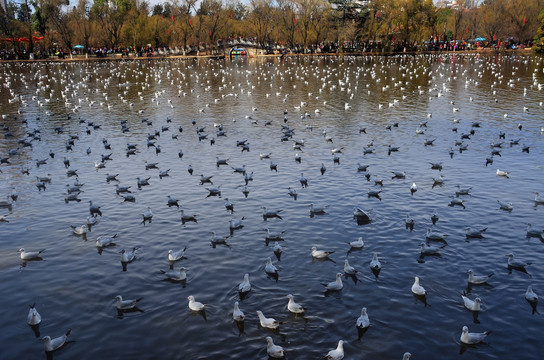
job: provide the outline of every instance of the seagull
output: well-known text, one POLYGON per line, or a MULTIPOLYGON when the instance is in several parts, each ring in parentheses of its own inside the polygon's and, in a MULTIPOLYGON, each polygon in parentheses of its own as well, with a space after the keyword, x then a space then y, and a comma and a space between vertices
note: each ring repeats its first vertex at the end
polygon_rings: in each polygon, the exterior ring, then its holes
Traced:
POLYGON ((146 221, 151 222, 152 220, 153 214, 149 206, 146 211, 142 214, 143 218, 143 223, 145 224, 146 221))
POLYGON ((403 356, 402 360, 410 360, 410 359, 412 355, 411 353, 407 352, 406 351, 403 355, 403 356))
POLYGON ((267 211, 266 207, 262 206, 263 214, 263 218, 270 218, 275 217, 281 219, 283 218, 278 214, 283 210, 271 211, 267 211))
POLYGON ((417 186, 415 182, 411 185, 410 190, 412 194, 416 192, 417 190, 417 186))
POLYGON ((284 240, 283 237, 282 237, 285 232, 286 231, 278 232, 272 232, 268 229, 270 228, 265 228, 266 233, 265 237, 266 241, 279 241, 284 240))
POLYGON ((349 264, 349 263, 348 259, 345 259, 344 268, 344 273, 350 275, 355 275, 357 272, 357 270, 349 264))
POLYGON ((498 203, 501 210, 510 211, 514 210, 513 209, 513 207, 512 203, 506 203, 499 200, 497 200, 498 203))
POLYGON ((535 196, 534 200, 534 204, 535 206, 540 205, 544 205, 544 199, 541 199, 539 196, 539 192, 534 192, 535 196))
POLYGON ((360 249, 364 247, 364 244, 363 237, 360 237, 356 240, 352 241, 347 244, 349 244, 351 249, 360 249))
POLYGON ((479 297, 477 297, 473 300, 472 300, 467 297, 463 295, 461 295, 464 303, 464 306, 469 310, 475 312, 477 312, 481 310, 481 306, 480 305, 482 301, 481 300, 479 297))
POLYGON ((267 262, 265 266, 265 271, 267 274, 274 275, 278 275, 278 271, 277 267, 272 264, 272 261, 270 257, 268 259, 267 257, 267 262))
POLYGON ((45 351, 47 352, 51 352, 56 350, 62 347, 66 342, 67 338, 70 334, 72 329, 68 329, 68 330, 65 334, 55 338, 51 339, 51 337, 49 336, 45 336, 40 339, 40 340, 44 342, 45 351))
POLYGON ((529 222, 527 225, 526 237, 528 238, 531 237, 539 238, 539 239, 544 241, 544 231, 531 229, 532 226, 529 222))
POLYGON ((266 337, 267 343, 267 352, 270 358, 280 358, 278 359, 284 358, 284 351, 283 347, 274 344, 272 338, 269 336, 266 337))
POLYGON ((311 216, 316 215, 322 215, 326 214, 325 208, 329 206, 327 205, 326 205, 322 207, 314 207, 313 203, 311 203, 310 206, 310 214, 311 216))
POLYGON ((525 294, 525 299, 530 302, 533 303, 539 302, 538 301, 538 295, 532 290, 532 286, 530 285, 529 285, 525 294))
POLYGON ((444 245, 440 247, 429 245, 428 245, 424 242, 423 241, 420 245, 421 249, 420 248, 420 252, 422 256, 429 255, 440 255, 440 249, 444 247, 446 245, 444 245))
POLYGON ((378 257, 379 253, 374 251, 373 258, 370 262, 370 268, 374 270, 380 270, 381 268, 381 264, 378 257))
POLYGON ((85 224, 80 226, 76 226, 70 225, 70 226, 72 229, 74 234, 81 235, 82 235, 86 234, 87 228, 87 227, 85 224))
POLYGON ((297 314, 304 313, 305 310, 304 307, 294 301, 294 299, 293 295, 289 294, 286 297, 289 299, 287 307, 290 312, 297 314))
POLYGON ((86 223, 89 228, 97 223, 97 218, 93 216, 89 216, 88 218, 87 216, 86 223))
POLYGON ((503 171, 499 169, 496 170, 496 175, 499 176, 503 176, 507 178, 509 178, 509 175, 510 173, 506 171, 503 171))
POLYGON ((411 289, 412 291, 415 295, 424 296, 426 295, 426 291, 424 287, 419 284, 419 277, 415 276, 415 279, 414 284, 413 284, 411 289))
POLYGON ((240 322, 245 320, 245 315, 242 310, 240 310, 238 301, 236 301, 234 302, 233 315, 233 319, 236 321, 240 321, 240 322))
POLYGON ((121 262, 124 263, 129 263, 135 260, 136 258, 136 252, 138 249, 138 247, 134 247, 131 251, 128 252, 124 249, 123 249, 119 252, 122 254, 121 257, 121 262))
POLYGON ((342 280, 341 279, 342 273, 337 273, 336 276, 336 280, 327 284, 324 284, 326 288, 326 291, 338 291, 342 290, 343 286, 342 280))
POLYGON ((18 251, 20 254, 20 258, 23 260, 29 260, 40 259, 40 257, 41 253, 45 251, 47 249, 42 249, 38 251, 25 251, 25 249, 24 248, 20 248, 18 251))
POLYGON ((225 198, 225 206, 226 210, 231 212, 232 213, 234 212, 233 208, 234 206, 229 200, 228 198, 225 198))
POLYGON ((178 199, 173 198, 172 196, 168 195, 167 198, 168 196, 167 206, 172 207, 170 206, 175 206, 179 208, 178 199))
POLYGON ((275 329, 279 327, 280 323, 276 320, 273 318, 266 318, 260 310, 257 310, 256 312, 259 318, 261 326, 266 328, 275 329))
POLYGON ((275 242, 273 249, 274 254, 279 258, 281 254, 283 251, 283 249, 280 244, 276 241, 275 242))
POLYGON ((438 235, 440 234, 433 233, 431 228, 428 228, 427 231, 426 236, 426 240, 429 241, 445 242, 445 237, 448 235, 438 235))
POLYGON ((206 305, 196 301, 192 295, 187 296, 187 300, 189 300, 188 306, 190 310, 198 312, 201 311, 205 310, 205 307, 206 305))
POLYGON ((336 349, 332 350, 329 351, 325 357, 325 359, 330 360, 342 360, 344 357, 343 342, 344 344, 343 340, 339 340, 338 344, 336 349))
POLYGON ((198 216, 196 215, 185 215, 183 209, 180 209, 181 217, 182 224, 185 224, 187 222, 193 222, 197 223, 198 222, 196 217, 198 216))
POLYGON ((465 344, 476 344, 481 342, 490 334, 489 330, 482 333, 469 333, 468 327, 467 326, 463 326, 460 341, 465 344))
POLYGON ((358 328, 365 329, 363 328, 368 328, 370 324, 368 315, 366 307, 363 307, 361 311, 361 314, 356 323, 358 328))
POLYGON ((170 262, 174 262, 179 260, 183 258, 187 247, 185 247, 181 250, 175 251, 175 252, 171 250, 168 251, 168 259, 170 262))
POLYGON ((114 236, 101 236, 97 237, 96 244, 97 247, 100 248, 107 247, 113 245, 114 245, 114 241, 117 236, 117 234, 112 235, 114 236))
POLYGON ((231 230, 239 229, 243 227, 244 226, 243 223, 242 223, 245 218, 245 217, 240 218, 242 219, 235 219, 233 218, 229 220, 229 226, 231 230))
POLYGON ((514 255, 511 253, 510 253, 506 255, 508 258, 508 266, 512 268, 521 269, 525 269, 526 266, 530 265, 530 263, 528 263, 518 260, 514 259, 514 255))
POLYGON ((93 205, 92 201, 89 201, 89 209, 91 216, 95 216, 98 215, 102 216, 102 213, 100 209, 100 206, 94 205, 93 205))
POLYGON ((296 189, 289 187, 288 188, 288 194, 293 197, 294 197, 295 201, 298 195, 296 189))
POLYGON ((479 276, 474 275, 474 274, 473 270, 470 270, 467 272, 469 276, 468 279, 469 284, 483 284, 487 282, 494 274, 495 273, 491 273, 488 275, 477 275, 479 276))
POLYGON ((483 234, 487 229, 487 227, 480 229, 472 229, 469 227, 467 227, 466 230, 466 238, 483 238, 483 234))
POLYGON ((299 180, 301 184, 302 188, 308 187, 308 181, 304 176, 302 172, 299 180))
POLYGON ((249 275, 247 272, 245 275, 244 273, 244 278, 242 282, 240 283, 238 287, 238 291, 241 293, 246 293, 250 291, 251 289, 251 285, 249 279, 249 275))
POLYGON ((187 276, 186 272, 187 270, 186 268, 182 267, 178 269, 180 270, 169 270, 167 271, 163 270, 159 270, 160 272, 166 276, 166 278, 175 281, 182 281, 186 280, 187 276))
POLYGON ((330 254, 334 253, 334 251, 329 251, 319 250, 318 251, 316 247, 312 247, 311 250, 312 257, 319 259, 327 258, 330 254))
POLYGON ((27 323, 32 326, 32 325, 36 325, 40 324, 41 320, 41 316, 38 312, 35 307, 35 304, 29 305, 30 308, 29 311, 27 318, 27 323))
POLYGON ((118 295, 113 299, 116 300, 116 308, 119 310, 127 310, 135 308, 138 302, 139 302, 144 298, 142 297, 137 299, 123 300, 122 295, 118 295))

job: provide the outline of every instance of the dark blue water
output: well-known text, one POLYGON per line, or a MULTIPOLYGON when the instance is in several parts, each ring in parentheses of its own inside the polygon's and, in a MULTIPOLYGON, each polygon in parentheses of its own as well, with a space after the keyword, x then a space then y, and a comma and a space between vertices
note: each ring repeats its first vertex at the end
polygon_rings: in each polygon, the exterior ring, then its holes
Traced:
POLYGON ((16 192, 18 196, 11 209, 0 208, 8 221, 0 223, 0 308, 0 359, 32 359, 44 357, 43 345, 25 322, 29 304, 34 304, 43 317, 38 336, 58 336, 71 327, 70 343, 51 355, 58 359, 134 358, 221 359, 267 359, 265 337, 270 336, 287 351, 287 359, 318 359, 344 339, 346 359, 400 359, 407 350, 417 359, 441 358, 490 359, 508 358, 539 359, 544 319, 523 297, 528 284, 539 294, 544 294, 544 244, 539 238, 526 238, 527 223, 543 230, 544 205, 535 206, 533 191, 544 193, 543 94, 543 61, 541 57, 457 55, 350 58, 302 58, 222 61, 162 60, 90 63, 0 64, 0 93, 3 133, 0 137, 0 158, 8 157, 9 150, 19 148, 0 169, 2 200, 16 192), (159 270, 169 270, 168 251, 187 247, 186 258, 173 265, 188 268, 186 283, 167 282, 159 270), (447 238, 440 256, 420 257, 419 247, 429 227, 447 238), (333 281, 346 259, 359 271, 356 279, 345 277, 342 292, 325 295, 322 283, 333 281), (89 215, 89 200, 100 206, 103 214, 85 237, 73 235, 70 225, 83 225, 89 215), (76 178, 66 176, 65 156, 83 184, 80 202, 65 202, 66 183, 72 185, 76 178), (459 338, 464 325, 474 332, 493 331, 483 345, 460 347, 459 338), (285 232, 280 262, 264 239, 266 229, 285 232), (211 246, 211 230, 219 236, 229 236, 229 219, 245 217, 244 226, 227 239, 228 245, 211 246), (129 299, 143 297, 136 312, 117 314, 113 299, 117 294, 129 299), (462 292, 483 298, 483 309, 476 318, 463 307, 462 292), (197 214, 198 223, 182 223, 177 207, 167 207, 167 195, 175 196, 186 214, 197 214), (256 309, 282 322, 277 333, 259 326, 256 309), (467 287, 467 270, 480 274, 495 273, 487 285, 467 287), (17 249, 46 249, 40 261, 21 262, 17 249), (512 251, 518 259, 533 263, 524 272, 508 269, 506 255, 512 251), (304 317, 291 315, 286 307, 289 292, 307 309, 304 317), (366 306, 372 326, 360 335, 355 325, 362 307, 366 306), (426 303, 412 296, 411 286, 417 274, 427 291, 426 303), (249 273, 253 289, 242 301, 236 289, 245 273, 249 273), (123 270, 120 250, 139 247, 137 259, 123 270), (189 294, 207 305, 205 317, 187 309, 189 294), (117 234, 116 245, 97 252, 96 237, 117 234), (244 177, 231 169, 243 165, 253 176, 247 197, 243 195, 244 177), (458 187, 471 189, 462 206, 448 206, 458 187), (352 214, 356 206, 369 212, 372 223, 359 226, 352 214), (115 184, 130 186, 136 202, 125 202, 115 191, 115 184), (235 300, 247 316, 243 328, 238 327, 231 316, 235 300), (269 256, 280 270, 278 282, 266 275, 263 268, 269 256), (334 251, 329 261, 312 260, 310 247, 334 251), (377 278, 368 266, 374 252, 379 252, 383 267, 377 278), (487 228, 483 239, 466 239, 465 228, 487 228), (504 142, 492 165, 485 166, 493 143, 504 142), (261 206, 280 211, 281 218, 263 219, 261 206), (347 243, 363 236, 364 250, 350 252, 347 243), (378 188, 374 180, 384 180, 380 199, 367 196, 368 190, 378 188), (44 192, 36 188, 36 176, 52 177, 44 192), (40 138, 24 148, 18 141, 37 131, 40 138), (327 206, 325 215, 310 216, 310 205, 327 206), (474 135, 462 141, 468 150, 460 152, 456 142, 473 129, 474 135), (294 136, 283 142, 282 124, 294 130, 294 136), (142 213, 151 207, 153 222, 142 224, 142 213), (403 223, 407 213, 416 221, 412 232, 403 223), (136 177, 149 178, 150 185, 137 189, 136 177), (94 164, 111 152, 104 169, 96 169, 94 164), (126 157, 126 146, 137 143, 137 154, 126 157), (220 186, 221 196, 208 196, 209 186, 220 186), (212 176, 213 184, 199 184, 200 174, 212 176), (225 197, 234 203, 234 215, 224 209, 225 197), (500 210, 497 200, 512 204, 513 211, 500 210), (149 148, 146 139, 157 130, 160 134, 149 148), (214 123, 222 124, 227 136, 218 136, 214 123), (78 136, 71 151, 65 147, 70 136, 78 136), (248 139, 249 152, 236 145, 237 141, 248 139), (392 179, 392 171, 406 172, 405 179, 392 179), (303 172, 310 186, 302 188, 298 179, 303 172), (497 168, 511 172, 509 178, 496 176, 497 168), (199 141, 197 129, 202 127, 209 138, 199 141), (443 175, 443 186, 433 186, 433 178, 443 175), (216 157, 229 160, 228 165, 216 167, 216 157), (305 140, 301 150, 293 149, 294 140, 305 140), (145 163, 158 162, 158 169, 145 170, 145 163), (443 171, 433 170, 429 162, 442 163, 443 171), (356 171, 358 164, 369 165, 368 173, 356 171), (437 211, 440 220, 432 227, 432 211, 437 211), (117 181, 106 182, 106 174, 118 174, 117 181), (331 149, 342 149, 335 164, 331 149), (288 194, 288 186, 298 191, 296 200, 288 194), (388 145, 399 147, 399 151, 388 154, 388 145), (169 170, 169 177, 159 178, 159 171, 169 170), (271 152, 271 159, 260 159, 259 154, 271 152), (411 195, 410 186, 415 182, 419 190, 411 195), (372 154, 362 152, 373 141, 372 154), (37 167, 36 161, 48 158, 47 164, 37 167), (277 172, 270 170, 270 161, 277 163, 277 172), (121 120, 126 120, 127 132, 122 131, 121 120), (105 150, 103 138, 112 146, 105 150))

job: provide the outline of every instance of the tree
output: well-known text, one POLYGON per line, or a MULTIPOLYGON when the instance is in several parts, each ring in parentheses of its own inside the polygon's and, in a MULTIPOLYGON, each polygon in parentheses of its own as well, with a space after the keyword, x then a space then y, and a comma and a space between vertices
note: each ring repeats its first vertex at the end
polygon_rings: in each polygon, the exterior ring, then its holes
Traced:
POLYGON ((101 26, 104 32, 104 41, 112 47, 116 47, 120 42, 122 29, 127 19, 127 15, 132 5, 129 0, 95 0, 91 9, 92 16, 101 26))
POLYGON ((248 19, 254 34, 256 35, 258 42, 263 49, 266 45, 269 42, 271 34, 274 28, 273 18, 274 10, 271 0, 250 0, 250 15, 248 19))
POLYGON ((533 48, 536 52, 540 53, 544 53, 544 8, 540 13, 538 17, 538 19, 540 23, 540 25, 537 30, 536 34, 534 38, 534 44, 535 44, 533 48))
POLYGON ((76 34, 80 41, 85 47, 87 50, 90 46, 90 40, 92 28, 91 17, 91 8, 89 0, 78 0, 77 6, 74 7, 72 11, 72 18, 75 24, 76 34))

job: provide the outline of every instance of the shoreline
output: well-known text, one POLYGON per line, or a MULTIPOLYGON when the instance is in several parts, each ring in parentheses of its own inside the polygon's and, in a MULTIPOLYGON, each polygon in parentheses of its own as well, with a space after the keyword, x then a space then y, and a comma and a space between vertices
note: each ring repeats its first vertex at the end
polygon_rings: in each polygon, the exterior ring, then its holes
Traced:
MULTIPOLYGON (((474 54, 483 53, 487 54, 492 53, 518 53, 526 55, 535 54, 531 48, 517 49, 501 49, 481 48, 483 49, 456 51, 418 51, 396 52, 352 52, 330 53, 287 54, 259 54, 255 56, 245 56, 249 59, 277 57, 313 57, 317 56, 330 57, 340 57, 351 56, 355 57, 366 56, 385 56, 408 55, 437 54, 474 54)), ((219 60, 233 58, 223 54, 217 55, 161 55, 148 57, 146 56, 138 57, 134 56, 130 57, 123 57, 119 54, 99 58, 95 56, 87 57, 83 55, 77 55, 73 57, 66 57, 63 59, 55 57, 51 57, 46 59, 28 59, 6 60, 0 59, 0 63, 10 63, 27 62, 31 63, 38 62, 61 62, 100 61, 134 61, 151 60, 182 59, 187 60, 212 59, 219 60)), ((237 58, 244 58, 239 56, 237 58)))

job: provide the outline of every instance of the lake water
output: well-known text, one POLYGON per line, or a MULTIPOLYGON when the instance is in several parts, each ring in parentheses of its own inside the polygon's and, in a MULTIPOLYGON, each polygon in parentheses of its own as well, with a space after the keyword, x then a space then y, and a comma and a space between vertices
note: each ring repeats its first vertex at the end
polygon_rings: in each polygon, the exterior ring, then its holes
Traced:
POLYGON ((4 63, 0 65, 0 105, 4 130, 0 138, 0 157, 10 159, 0 165, 0 200, 17 193, 11 208, 0 208, 9 222, 0 222, 0 327, 0 359, 34 359, 47 356, 38 336, 59 336, 71 328, 70 343, 48 356, 57 359, 267 359, 266 336, 285 348, 288 359, 320 359, 344 339, 345 359, 401 359, 404 352, 412 352, 414 359, 541 359, 544 317, 523 298, 529 284, 537 294, 544 295, 544 243, 538 238, 526 236, 527 222, 540 231, 544 226, 544 205, 534 205, 535 191, 544 194, 544 106, 544 60, 540 57, 513 55, 444 54, 440 55, 373 57, 206 60, 148 60, 128 62, 4 63), (186 257, 172 266, 188 268, 186 282, 165 281, 161 270, 169 270, 168 252, 186 247, 186 257), (439 256, 420 257, 420 247, 430 226, 434 233, 447 235, 439 256), (346 259, 358 270, 357 278, 343 277, 343 291, 325 294, 323 284, 333 281, 346 259), (73 234, 70 225, 84 225, 89 214, 89 201, 100 206, 103 215, 84 237, 73 234), (493 331, 482 345, 462 347, 459 338, 464 324, 473 332, 493 331), (84 184, 78 201, 65 201, 66 184, 74 185, 76 176, 68 177, 64 157, 84 184), (243 228, 233 232, 226 245, 211 246, 211 230, 219 236, 229 236, 229 219, 244 217, 243 228), (265 229, 285 232, 280 261, 265 239, 265 229), (118 294, 129 300, 143 297, 136 312, 117 313, 113 298, 118 294), (256 309, 282 322, 277 332, 259 327, 256 309), (186 214, 197 214, 198 223, 182 223, 178 207, 167 207, 167 195, 177 198, 186 214), (482 310, 477 317, 463 306, 461 294, 482 298, 482 310), (29 304, 35 304, 43 319, 36 332, 25 323, 29 304), (486 285, 467 287, 468 269, 479 275, 494 273, 486 285), (17 249, 44 250, 41 261, 21 262, 17 249), (524 272, 507 268, 507 253, 532 264, 524 272), (362 307, 367 307, 371 325, 364 334, 355 327, 362 307), (306 308, 304 316, 290 314, 287 309, 287 293, 306 308), (120 251, 138 247, 137 260, 122 268, 120 251), (372 223, 359 226, 352 213, 357 206, 369 212, 372 223), (97 252, 96 237, 116 234, 115 245, 97 252), (241 300, 236 288, 248 272, 253 290, 241 300), (244 166, 253 176, 247 197, 243 194, 244 176, 231 168, 244 166), (188 295, 207 305, 205 316, 188 310, 188 295), (410 291, 416 275, 428 292, 424 302, 410 291), (379 252, 383 268, 377 277, 368 266, 374 252, 379 252), (116 184, 130 187, 136 201, 127 203, 116 191, 116 184), (263 267, 270 256, 280 272, 277 281, 266 274, 263 267), (242 327, 231 319, 235 300, 247 317, 242 327), (325 261, 312 260, 311 247, 335 252, 325 261), (465 238, 466 228, 487 228, 483 238, 465 238), (280 211, 281 218, 263 219, 261 206, 280 211), (348 253, 349 243, 363 236, 364 249, 348 253), (36 187, 36 176, 52 178, 43 192, 36 187), (380 199, 366 195, 382 179, 380 199), (326 214, 310 216, 310 205, 326 207, 326 214), (283 142, 282 125, 294 130, 294 135, 283 142), (94 168, 102 156, 112 153, 104 168, 94 168), (153 222, 142 223, 142 215, 150 206, 153 222), (149 178, 149 185, 138 189, 136 177, 149 178), (455 196, 458 187, 471 188, 470 195, 455 196), (220 186, 221 196, 208 196, 211 186, 220 186), (225 210, 225 197, 234 204, 234 215, 225 210), (200 184, 200 174, 212 177, 213 184, 200 184), (500 210, 498 201, 512 204, 513 211, 500 210), (412 231, 404 225, 408 213, 415 222, 412 231), (136 154, 127 156, 127 144, 136 144, 136 154), (153 146, 148 146, 148 134, 158 133, 153 146), (218 136, 214 123, 222 125, 226 136, 218 136), (448 206, 453 199, 464 200, 463 206, 448 206), (440 218, 433 227, 430 217, 435 210, 440 218), (497 169, 510 172, 509 178, 495 175, 497 169), (106 174, 119 174, 116 181, 106 182, 106 174), (405 179, 393 178, 393 171, 405 172, 405 179), (305 189, 299 181, 301 173, 309 180, 305 189), (78 137, 69 151, 66 145, 70 137, 78 137), (336 164, 330 150, 341 149, 336 164), (216 158, 228 160, 228 165, 216 166, 216 158), (236 143, 247 139, 249 152, 236 143), (368 165, 368 173, 358 171, 358 164, 368 165), (297 190, 296 199, 288 194, 288 186, 297 190), (442 170, 431 169, 430 162, 442 164, 442 170), (444 185, 432 186, 441 174, 444 185), (17 143, 23 138, 31 142, 31 147, 17 143), (487 166, 492 150, 500 151, 487 166), (145 169, 149 163, 158 163, 158 169, 145 169), (270 169, 270 161, 277 163, 277 172, 270 169), (270 159, 261 159, 259 154, 271 153, 270 159), (294 150, 295 140, 305 144, 294 150), (167 178, 158 174, 170 168, 167 178), (400 148, 389 153, 388 145, 400 148))

